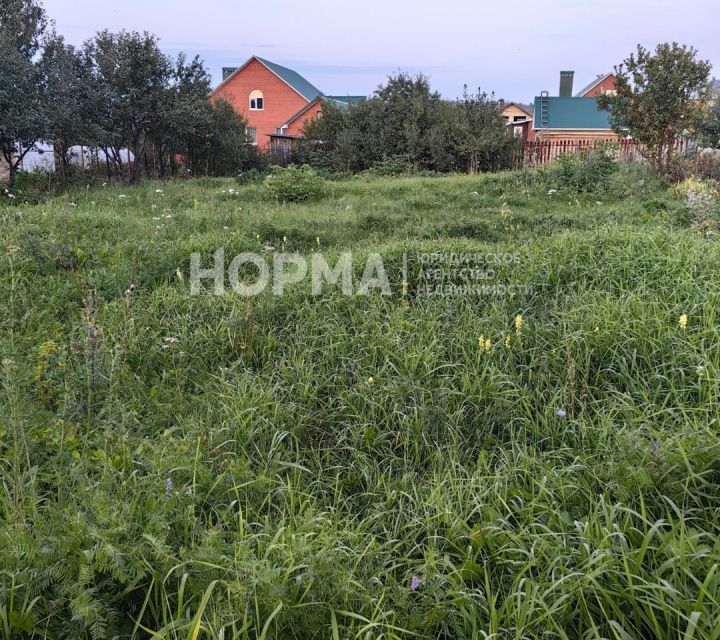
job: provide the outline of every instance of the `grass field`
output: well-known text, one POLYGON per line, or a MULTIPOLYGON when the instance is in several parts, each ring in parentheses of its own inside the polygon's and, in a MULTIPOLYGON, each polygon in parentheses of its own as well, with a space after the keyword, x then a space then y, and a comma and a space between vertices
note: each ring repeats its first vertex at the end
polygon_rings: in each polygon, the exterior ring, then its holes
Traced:
POLYGON ((1 380, 0 627, 3 638, 568 638, 720 638, 720 439, 718 429, 720 306, 720 247, 689 229, 683 202, 636 170, 625 170, 602 193, 583 197, 548 189, 534 173, 428 178, 359 178, 331 184, 328 196, 313 204, 282 205, 269 199, 261 186, 216 179, 78 190, 32 205, 5 204, 0 211, 1 380), (228 259, 241 252, 353 253, 355 274, 361 276, 368 253, 381 254, 392 288, 392 295, 345 296, 335 287, 313 297, 307 281, 289 287, 283 296, 189 295, 189 254, 199 251, 206 266, 221 245, 228 259), (421 295, 420 255, 434 252, 517 255, 517 261, 496 267, 493 283, 516 286, 504 295, 429 297, 421 295))

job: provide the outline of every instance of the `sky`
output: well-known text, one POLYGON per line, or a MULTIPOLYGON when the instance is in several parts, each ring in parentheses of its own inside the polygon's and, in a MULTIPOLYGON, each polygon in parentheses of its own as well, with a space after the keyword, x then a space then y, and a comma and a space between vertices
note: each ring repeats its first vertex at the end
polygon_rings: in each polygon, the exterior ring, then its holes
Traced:
POLYGON ((466 83, 472 92, 478 88, 510 101, 528 102, 543 89, 557 95, 560 70, 575 70, 575 90, 579 90, 598 75, 609 71, 640 44, 649 48, 666 41, 692 45, 713 64, 714 75, 720 78, 720 0, 521 0, 491 3, 480 0, 445 0, 430 3, 425 0, 367 0, 347 2, 340 0, 192 0, 43 0, 48 14, 69 43, 80 44, 100 29, 149 31, 159 36, 161 49, 173 56, 182 51, 203 58, 216 86, 220 80, 222 66, 237 66, 254 54, 298 71, 323 92, 332 95, 368 95, 391 74, 399 70, 429 75, 432 87, 450 99, 460 96, 466 83))

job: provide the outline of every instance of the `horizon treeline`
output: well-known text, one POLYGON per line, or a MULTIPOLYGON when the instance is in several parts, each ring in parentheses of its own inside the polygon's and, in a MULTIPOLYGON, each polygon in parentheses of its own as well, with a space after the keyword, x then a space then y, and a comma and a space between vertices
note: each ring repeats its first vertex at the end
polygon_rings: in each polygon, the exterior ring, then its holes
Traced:
MULTIPOLYGON (((179 176, 231 176, 253 168, 262 170, 279 159, 247 142, 245 118, 226 101, 210 99, 211 78, 202 58, 181 53, 174 58, 160 51, 158 36, 147 32, 102 30, 78 47, 69 44, 56 31, 39 0, 5 0, 0 7, 0 160, 8 166, 11 185, 25 155, 40 141, 54 145, 56 173, 67 180, 80 169, 73 160, 73 147, 82 146, 90 149, 90 165, 97 173, 134 182, 143 177, 160 178, 179 176)), ((444 101, 424 76, 398 73, 358 105, 339 108, 329 101, 323 104, 322 116, 306 126, 306 139, 297 142, 281 161, 303 163, 328 172, 356 172, 374 168, 395 172, 405 167, 436 172, 495 170, 510 167, 516 142, 503 125, 494 96, 464 93, 462 100, 444 101)))

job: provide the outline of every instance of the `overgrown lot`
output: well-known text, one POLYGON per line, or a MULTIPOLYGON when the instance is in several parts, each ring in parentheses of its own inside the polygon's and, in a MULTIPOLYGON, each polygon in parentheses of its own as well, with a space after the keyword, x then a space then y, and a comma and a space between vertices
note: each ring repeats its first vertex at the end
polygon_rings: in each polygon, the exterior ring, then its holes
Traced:
POLYGON ((630 167, 591 190, 529 173, 435 178, 359 178, 327 184, 319 200, 286 205, 270 197, 265 186, 218 179, 78 190, 37 204, 0 204, 1 385, 0 390, 0 628, 5 638, 719 638, 720 439, 718 433, 720 247, 693 228, 683 199, 630 167), (370 252, 382 255, 393 295, 344 296, 336 286, 312 297, 307 280, 279 296, 189 295, 190 253, 200 252, 206 267, 220 245, 229 259, 242 251, 340 254, 352 250, 358 277, 370 252), (517 262, 497 267, 493 282, 517 287, 502 295, 431 297, 420 295, 419 256, 434 252, 517 254, 517 262), (403 296, 403 254, 412 266, 403 296))

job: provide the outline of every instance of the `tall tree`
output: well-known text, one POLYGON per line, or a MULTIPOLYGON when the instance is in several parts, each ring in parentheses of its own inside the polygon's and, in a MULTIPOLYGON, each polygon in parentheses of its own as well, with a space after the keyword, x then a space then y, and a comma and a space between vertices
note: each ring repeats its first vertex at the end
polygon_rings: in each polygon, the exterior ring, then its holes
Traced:
POLYGON ((708 61, 698 59, 697 50, 685 45, 664 43, 658 45, 653 53, 638 44, 636 52, 615 67, 616 82, 616 95, 602 94, 597 98, 599 107, 610 111, 610 123, 617 132, 628 133, 645 145, 647 155, 657 172, 663 172, 671 159, 675 145, 679 137, 696 129, 704 109, 704 101, 708 96, 711 66, 708 61))
POLYGON ((121 149, 127 148, 132 155, 128 173, 131 182, 137 180, 145 164, 150 132, 154 118, 160 113, 172 69, 170 61, 159 49, 156 37, 148 33, 126 32, 112 33, 106 30, 99 33, 85 47, 87 54, 93 61, 93 81, 102 107, 97 119, 101 130, 97 143, 111 156, 118 167, 122 167, 121 149))
POLYGON ((84 53, 65 43, 61 35, 49 38, 44 48, 40 64, 46 81, 46 128, 47 138, 54 143, 57 157, 62 165, 63 171, 67 178, 70 161, 70 148, 74 145, 91 143, 97 136, 95 120, 97 97, 93 92, 90 74, 91 62, 84 53))
POLYGON ((24 157, 45 132, 46 103, 45 98, 45 83, 41 68, 36 58, 48 25, 46 14, 37 0, 4 0, 0 5, 0 154, 9 167, 11 185, 14 181, 17 169, 24 157))

